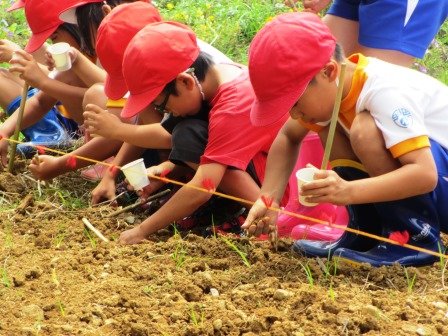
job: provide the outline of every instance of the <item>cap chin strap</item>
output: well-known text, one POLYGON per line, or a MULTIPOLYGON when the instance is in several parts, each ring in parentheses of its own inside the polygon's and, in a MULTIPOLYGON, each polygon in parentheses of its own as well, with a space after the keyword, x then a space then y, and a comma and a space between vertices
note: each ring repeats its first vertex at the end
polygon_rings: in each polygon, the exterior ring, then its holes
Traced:
POLYGON ((202 86, 196 76, 194 72, 195 69, 194 68, 190 68, 185 71, 185 72, 189 74, 194 78, 196 85, 197 85, 201 95, 203 102, 205 99, 205 97, 202 86))

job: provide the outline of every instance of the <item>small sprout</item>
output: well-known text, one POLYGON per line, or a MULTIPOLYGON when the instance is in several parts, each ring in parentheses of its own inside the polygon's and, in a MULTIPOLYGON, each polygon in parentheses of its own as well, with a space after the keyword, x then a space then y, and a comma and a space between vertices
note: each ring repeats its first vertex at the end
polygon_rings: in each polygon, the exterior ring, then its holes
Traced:
POLYGON ((228 239, 224 237, 221 237, 221 238, 226 244, 228 246, 238 254, 241 258, 244 264, 248 267, 252 266, 246 256, 246 253, 245 253, 238 248, 233 242, 228 239))

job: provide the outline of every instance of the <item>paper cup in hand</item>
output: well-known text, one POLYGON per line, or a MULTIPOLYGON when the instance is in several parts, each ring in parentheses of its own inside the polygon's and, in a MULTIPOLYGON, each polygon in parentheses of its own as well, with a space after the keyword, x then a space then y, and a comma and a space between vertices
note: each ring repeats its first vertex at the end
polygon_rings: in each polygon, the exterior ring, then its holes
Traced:
POLYGON ((53 59, 55 63, 55 68, 59 71, 65 71, 70 69, 72 65, 70 55, 69 56, 70 45, 67 43, 63 42, 59 42, 48 47, 47 51, 51 54, 53 59))
POLYGON ((146 170, 143 160, 143 158, 141 158, 125 165, 121 169, 129 183, 136 191, 141 190, 150 183, 146 170))
POLYGON ((306 201, 304 197, 300 195, 300 192, 301 186, 308 182, 310 182, 314 180, 314 175, 316 171, 319 171, 315 168, 302 168, 296 172, 296 176, 298 184, 299 196, 299 203, 300 203, 305 206, 315 206, 319 203, 311 203, 306 201))

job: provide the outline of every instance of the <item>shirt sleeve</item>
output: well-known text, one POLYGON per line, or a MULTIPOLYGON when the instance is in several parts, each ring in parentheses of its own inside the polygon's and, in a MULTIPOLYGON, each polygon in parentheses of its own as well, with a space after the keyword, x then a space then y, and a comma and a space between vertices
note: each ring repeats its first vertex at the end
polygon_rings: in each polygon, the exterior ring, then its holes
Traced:
POLYGON ((429 146, 429 142, 427 130, 424 123, 424 108, 415 103, 419 99, 413 99, 411 93, 399 88, 393 87, 385 87, 364 96, 358 102, 356 111, 369 110, 377 126, 382 132, 386 147, 389 149, 394 157, 398 157, 411 151, 421 148, 429 146))

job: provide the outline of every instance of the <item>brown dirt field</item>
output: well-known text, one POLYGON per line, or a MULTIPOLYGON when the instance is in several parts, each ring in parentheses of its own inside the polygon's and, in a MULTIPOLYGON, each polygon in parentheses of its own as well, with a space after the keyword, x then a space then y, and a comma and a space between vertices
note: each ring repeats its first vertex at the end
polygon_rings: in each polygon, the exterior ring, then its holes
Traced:
POLYGON ((56 188, 43 187, 43 196, 39 197, 34 182, 23 176, 0 173, 0 335, 242 335, 246 336, 259 335, 448 335, 448 292, 445 286, 445 268, 438 264, 423 268, 407 268, 395 267, 374 269, 367 265, 356 268, 346 265, 335 265, 324 260, 311 260, 299 257, 290 252, 291 241, 281 240, 278 252, 272 251, 268 243, 245 238, 236 238, 232 240, 247 256, 250 266, 244 264, 242 258, 219 237, 207 239, 191 234, 183 238, 167 230, 152 236, 146 243, 135 246, 120 246, 114 241, 130 220, 126 213, 112 219, 102 217, 111 210, 107 207, 77 209, 60 190, 67 188, 75 198, 87 199, 91 186, 70 175, 55 180, 56 188), (106 244, 88 234, 80 220, 87 217, 111 242, 106 244), (305 267, 312 272, 312 285, 306 275, 305 267))

